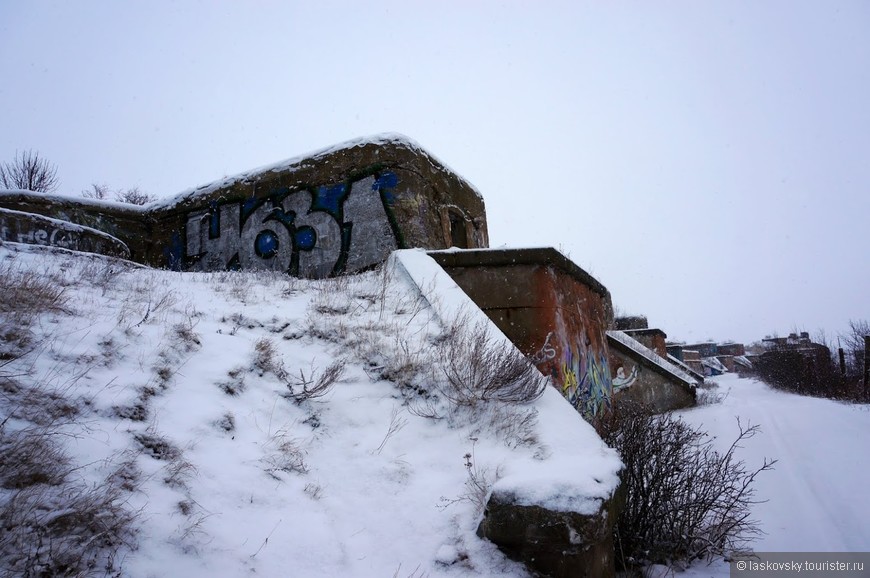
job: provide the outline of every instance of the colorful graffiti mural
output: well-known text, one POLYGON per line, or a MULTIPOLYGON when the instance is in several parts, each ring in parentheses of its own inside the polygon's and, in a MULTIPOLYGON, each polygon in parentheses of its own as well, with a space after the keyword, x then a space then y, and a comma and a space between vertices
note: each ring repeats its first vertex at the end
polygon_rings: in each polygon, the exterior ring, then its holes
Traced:
POLYGON ((581 353, 578 349, 573 349, 566 350, 561 368, 563 379, 562 393, 568 400, 585 418, 590 419, 597 417, 610 408, 610 400, 613 392, 613 388, 606 354, 602 353, 597 355, 591 351, 585 350, 581 353))
POLYGON ((373 171, 347 182, 298 190, 279 188, 264 196, 251 198, 243 202, 212 204, 209 209, 188 212, 186 236, 186 269, 211 270, 222 268, 264 269, 285 272, 295 276, 321 278, 351 270, 358 270, 382 261, 390 252, 402 246, 400 233, 390 210, 393 201, 392 190, 399 184, 395 173, 373 171))

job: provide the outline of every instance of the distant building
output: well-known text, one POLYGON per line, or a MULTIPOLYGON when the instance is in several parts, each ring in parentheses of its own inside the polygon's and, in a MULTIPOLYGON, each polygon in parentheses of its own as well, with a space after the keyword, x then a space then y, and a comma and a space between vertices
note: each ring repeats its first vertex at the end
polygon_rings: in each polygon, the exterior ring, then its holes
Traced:
POLYGON ((767 350, 781 348, 785 348, 790 349, 813 345, 808 332, 803 332, 799 333, 792 333, 787 337, 767 337, 762 340, 762 344, 767 350))
POLYGON ((666 349, 668 356, 674 360, 682 364, 697 377, 703 379, 704 373, 704 369, 701 361, 701 357, 698 351, 686 348, 683 344, 667 344, 666 349))
POLYGON ((683 344, 683 350, 690 350, 697 351, 702 358, 714 357, 719 354, 718 346, 715 342, 709 341, 711 342, 705 342, 690 344, 683 344))
POLYGON ((614 325, 615 329, 620 331, 648 329, 648 321, 646 317, 642 315, 636 315, 632 316, 622 316, 614 318, 614 325))
POLYGON ((716 358, 727 370, 729 372, 735 372, 735 364, 733 355, 717 355, 716 358))
POLYGON ((776 337, 763 339, 762 342, 767 351, 761 355, 771 357, 767 354, 772 354, 785 351, 798 353, 807 361, 820 364, 830 359, 830 351, 828 347, 824 345, 813 342, 807 332, 792 333, 787 337, 776 337))
POLYGON ((746 353, 745 346, 741 343, 726 343, 717 345, 718 353, 719 355, 738 356, 744 356, 746 353))
POLYGON ((667 335, 660 329, 652 328, 654 329, 638 329, 624 330, 625 333, 642 344, 649 349, 654 350, 661 358, 666 358, 668 354, 666 343, 667 335))

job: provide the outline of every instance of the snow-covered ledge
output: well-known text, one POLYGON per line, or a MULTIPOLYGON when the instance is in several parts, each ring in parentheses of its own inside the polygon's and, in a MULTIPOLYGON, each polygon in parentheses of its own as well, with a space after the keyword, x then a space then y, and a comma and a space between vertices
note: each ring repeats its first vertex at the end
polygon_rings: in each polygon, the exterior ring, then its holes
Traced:
MULTIPOLYGON (((505 465, 502 477, 493 484, 484 518, 480 525, 479 534, 493 541, 509 555, 534 565, 536 571, 555 576, 574 576, 580 567, 588 576, 613 574, 611 531, 615 516, 621 462, 616 451, 607 446, 595 431, 554 387, 548 387, 540 398, 533 402, 539 418, 537 433, 546 452, 532 456, 518 454, 516 459, 505 465)), ((464 315, 471 324, 486 324, 494 341, 513 347, 511 342, 438 264, 422 250, 412 249, 393 252, 387 265, 400 275, 404 275, 429 303, 443 324, 464 315)))

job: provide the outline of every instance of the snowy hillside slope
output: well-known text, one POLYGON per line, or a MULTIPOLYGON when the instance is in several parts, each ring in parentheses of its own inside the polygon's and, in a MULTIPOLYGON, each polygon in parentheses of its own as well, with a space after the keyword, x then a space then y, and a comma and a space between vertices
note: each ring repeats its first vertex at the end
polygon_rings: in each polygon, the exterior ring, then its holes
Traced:
POLYGON ((91 565, 94 575, 215 577, 254 574, 269 576, 526 576, 526 571, 475 534, 487 491, 499 483, 521 492, 528 502, 589 513, 616 487, 620 460, 552 388, 528 404, 494 400, 455 404, 448 400, 449 357, 478 324, 456 299, 438 299, 440 279, 419 251, 374 272, 316 282, 253 272, 183 273, 151 270, 110 258, 8 244, 0 247, 0 268, 7 286, 0 322, 11 320, 17 305, 10 297, 15 280, 41 279, 60 289, 59 306, 38 312, 16 335, 6 334, 0 363, 2 442, 4 449, 34 447, 55 451, 56 476, 49 482, 4 483, 0 489, 0 515, 8 531, 0 539, 0 570, 15 574, 25 566, 48 573, 65 548, 72 555, 63 563, 91 565), (75 496, 98 496, 89 528, 76 527, 75 496), (35 446, 20 441, 45 438, 47 445, 35 446), (65 541, 58 538, 57 529, 68 529, 65 541))

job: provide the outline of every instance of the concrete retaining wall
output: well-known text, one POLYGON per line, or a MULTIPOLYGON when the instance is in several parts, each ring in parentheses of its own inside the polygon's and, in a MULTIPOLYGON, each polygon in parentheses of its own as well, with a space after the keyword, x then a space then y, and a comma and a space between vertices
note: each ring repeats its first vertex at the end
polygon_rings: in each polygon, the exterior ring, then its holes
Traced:
POLYGON ((606 288, 555 249, 515 249, 500 250, 429 253, 520 350, 527 354, 543 374, 550 375, 567 399, 589 420, 593 420, 609 407, 612 389, 605 332, 613 318, 611 298, 606 288))
POLYGON ((651 329, 642 329, 624 330, 624 332, 648 348, 656 352, 661 358, 666 358, 668 353, 666 346, 666 340, 667 336, 662 330, 655 328, 651 329))
POLYGON ((613 381, 613 399, 615 404, 629 402, 644 405, 655 413, 659 413, 692 406, 696 403, 696 388, 697 382, 694 377, 686 373, 665 358, 661 358, 657 352, 636 341, 626 332, 613 331, 608 333, 608 341, 611 366, 615 374, 613 381))

